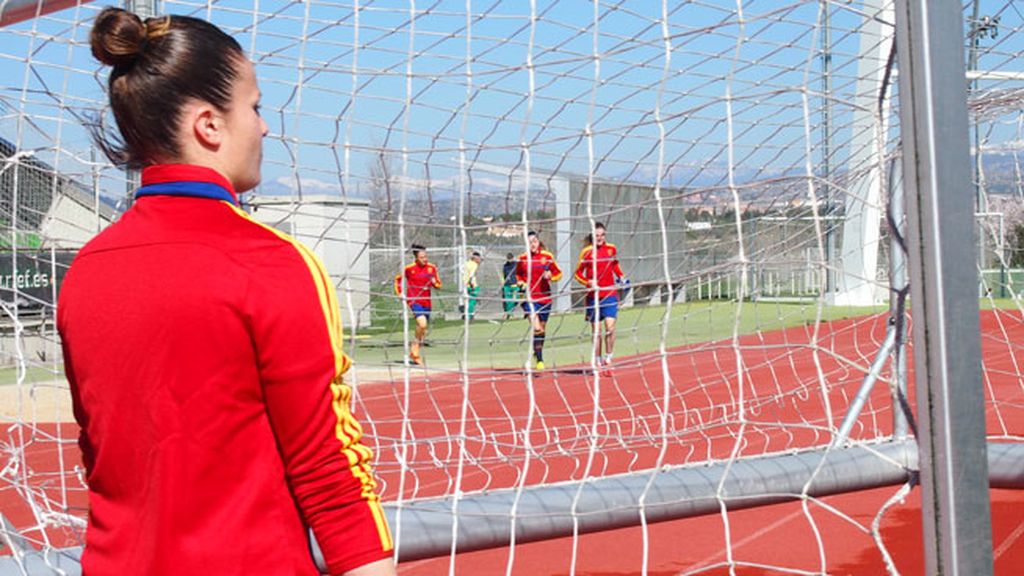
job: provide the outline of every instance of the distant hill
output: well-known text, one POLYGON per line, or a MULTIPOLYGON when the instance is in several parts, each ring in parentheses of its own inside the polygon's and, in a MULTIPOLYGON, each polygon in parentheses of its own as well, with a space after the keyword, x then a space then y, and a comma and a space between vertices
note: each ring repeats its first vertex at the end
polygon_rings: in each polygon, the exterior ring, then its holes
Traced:
POLYGON ((1024 179, 1024 151, 1020 151, 1016 156, 1011 152, 988 152, 983 157, 983 168, 985 177, 986 189, 989 194, 1002 195, 1019 194, 1024 186, 1019 180, 1024 179))

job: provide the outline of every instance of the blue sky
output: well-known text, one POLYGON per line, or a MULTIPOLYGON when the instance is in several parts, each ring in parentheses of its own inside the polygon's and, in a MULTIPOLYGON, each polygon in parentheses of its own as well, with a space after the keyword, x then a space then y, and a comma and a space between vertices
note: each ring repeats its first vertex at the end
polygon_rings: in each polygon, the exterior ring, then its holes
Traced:
MULTIPOLYGON (((820 3, 813 1, 758 0, 743 2, 741 19, 733 2, 669 2, 668 25, 672 52, 667 70, 658 1, 603 2, 596 5, 578 0, 536 3, 536 20, 531 20, 529 2, 472 1, 468 24, 464 0, 410 2, 406 0, 360 1, 357 16, 354 3, 235 1, 209 3, 163 2, 161 11, 205 17, 234 34, 256 62, 270 134, 266 142, 263 193, 290 193, 302 181, 303 193, 335 193, 366 193, 371 165, 381 148, 408 181, 449 193, 458 177, 459 141, 464 143, 467 159, 510 167, 524 163, 523 144, 529 151, 532 168, 644 181, 654 180, 662 144, 666 155, 662 173, 671 184, 708 185, 722 181, 728 163, 726 94, 732 94, 733 165, 746 179, 803 171, 808 147, 814 167, 821 165, 820 3), (532 58, 534 88, 531 94, 528 56, 532 58), (805 118, 802 99, 806 92, 811 113, 805 118), (661 127, 653 112, 661 98, 661 127)), ((101 109, 106 72, 89 57, 86 41, 91 18, 103 3, 86 5, 0 30, 0 134, 54 160, 61 169, 98 178, 105 193, 117 195, 123 188, 116 170, 89 164, 94 155, 78 119, 101 109), (66 152, 52 157, 57 137, 66 152)), ((833 70, 833 164, 840 167, 848 152, 850 108, 862 19, 858 3, 837 2, 832 6, 833 70)), ((1021 16, 1010 2, 984 2, 982 12, 1000 15, 1003 34, 983 54, 981 63, 1015 70, 1021 16)), ((484 194, 495 174, 474 174, 474 193, 484 194)), ((1013 141, 1016 129, 1001 127, 994 138, 1013 141)))

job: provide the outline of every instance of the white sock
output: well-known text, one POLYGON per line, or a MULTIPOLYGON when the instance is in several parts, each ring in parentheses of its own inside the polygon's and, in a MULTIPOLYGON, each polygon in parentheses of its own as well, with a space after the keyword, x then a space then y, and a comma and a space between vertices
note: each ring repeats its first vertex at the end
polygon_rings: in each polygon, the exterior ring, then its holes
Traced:
POLYGON ((604 357, 604 364, 609 365, 612 363, 612 354, 606 354, 604 357))

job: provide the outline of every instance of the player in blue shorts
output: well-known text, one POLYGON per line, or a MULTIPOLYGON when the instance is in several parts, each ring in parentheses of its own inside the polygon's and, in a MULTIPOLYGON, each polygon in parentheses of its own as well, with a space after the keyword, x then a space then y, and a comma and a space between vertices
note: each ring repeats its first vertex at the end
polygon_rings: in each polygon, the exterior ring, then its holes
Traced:
POLYGON ((440 289, 442 285, 436 266, 428 261, 426 248, 415 243, 411 249, 416 260, 404 268, 402 272, 396 275, 394 287, 396 295, 402 296, 407 301, 411 314, 416 322, 415 339, 410 345, 410 352, 409 361, 414 364, 423 365, 421 350, 428 327, 431 309, 431 289, 440 289))
POLYGON ((617 258, 617 248, 606 240, 606 230, 604 224, 599 222, 594 224, 594 231, 581 253, 574 278, 589 290, 585 300, 587 321, 591 324, 595 345, 595 357, 599 365, 611 366, 615 342, 615 331, 619 301, 619 285, 627 282, 617 258), (603 327, 603 339, 598 331, 603 327), (604 346, 604 355, 602 355, 602 339, 604 346))
POLYGON ((522 305, 527 317, 530 319, 533 330, 533 351, 537 370, 544 369, 543 351, 546 332, 546 325, 552 308, 551 283, 560 280, 562 273, 552 253, 547 250, 534 231, 530 231, 528 235, 529 251, 519 256, 516 269, 516 278, 520 285, 524 287, 526 298, 522 305))
MULTIPOLYGON (((614 296, 603 299, 595 306, 592 298, 587 304, 585 314, 587 322, 592 323, 595 321, 595 316, 597 316, 597 320, 602 322, 606 319, 617 320, 617 315, 619 304, 617 296, 614 296)), ((611 353, 608 354, 610 360, 611 353)))

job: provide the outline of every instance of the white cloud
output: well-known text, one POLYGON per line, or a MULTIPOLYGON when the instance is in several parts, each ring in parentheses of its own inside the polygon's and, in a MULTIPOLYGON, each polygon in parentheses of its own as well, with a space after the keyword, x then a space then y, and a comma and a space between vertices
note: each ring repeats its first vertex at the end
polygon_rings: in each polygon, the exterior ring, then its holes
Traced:
POLYGON ((1018 152, 1024 149, 1024 141, 1020 140, 1010 140, 995 144, 987 144, 983 145, 982 150, 985 153, 1007 153, 1018 152))
POLYGON ((298 183, 294 177, 288 176, 282 176, 277 178, 274 182, 282 187, 297 193, 301 182, 301 188, 304 193, 316 192, 325 193, 337 193, 340 189, 338 182, 329 182, 315 178, 307 177, 300 177, 298 183))

